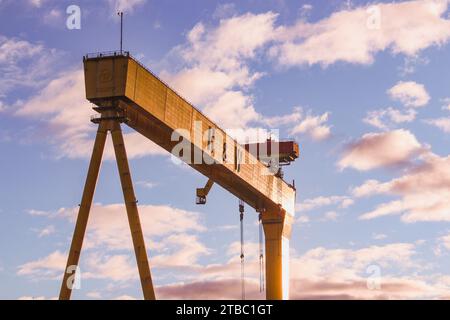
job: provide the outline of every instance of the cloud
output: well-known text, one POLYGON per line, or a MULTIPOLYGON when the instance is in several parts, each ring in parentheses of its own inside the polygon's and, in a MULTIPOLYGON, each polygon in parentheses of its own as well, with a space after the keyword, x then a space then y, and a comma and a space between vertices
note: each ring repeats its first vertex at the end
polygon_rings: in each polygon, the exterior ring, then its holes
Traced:
MULTIPOLYGON (((155 249, 160 249, 154 243, 157 238, 167 244, 174 240, 169 235, 185 234, 192 231, 200 232, 206 230, 201 221, 199 213, 162 205, 158 206, 152 205, 139 205, 138 209, 139 211, 142 228, 147 242, 155 245, 155 249)), ((86 242, 86 247, 94 248, 105 247, 111 250, 120 250, 132 248, 131 238, 125 206, 122 204, 113 204, 105 205, 95 204, 91 210, 86 242)), ((74 222, 78 211, 78 207, 73 208, 60 208, 53 215, 53 217, 62 217, 74 222)))
POLYGON ((161 244, 165 247, 165 251, 158 255, 153 255, 152 260, 153 265, 158 268, 167 268, 171 267, 182 268, 192 268, 199 264, 199 257, 209 255, 211 251, 206 246, 206 245, 199 241, 197 235, 187 234, 173 234, 167 237, 161 244))
MULTIPOLYGON (((49 143, 55 147, 55 153, 57 158, 90 158, 92 150, 96 128, 89 120, 93 113, 92 106, 85 98, 84 77, 82 70, 71 70, 52 79, 36 95, 25 101, 20 102, 16 105, 15 116, 30 118, 37 120, 39 131, 33 133, 32 139, 49 143)), ((165 155, 167 152, 143 136, 135 132, 124 133, 124 137, 128 158, 138 158, 150 155, 165 155)), ((105 148, 104 159, 116 159, 110 137, 105 148)))
POLYGON ((359 186, 352 189, 352 194, 356 197, 365 197, 377 194, 380 194, 388 192, 389 188, 389 184, 383 184, 376 180, 371 179, 373 180, 368 180, 363 184, 359 186))
POLYGON ((83 272, 83 268, 82 270, 81 277, 85 279, 106 279, 120 282, 134 280, 138 279, 138 271, 136 263, 131 255, 100 255, 96 253, 88 256, 84 264, 85 264, 87 272, 83 272))
MULTIPOLYGON (((320 247, 310 249, 300 256, 292 255, 290 261, 291 279, 290 283, 291 288, 290 293, 291 299, 310 299, 314 298, 325 299, 401 299, 425 297, 436 297, 448 293, 448 289, 441 292, 432 284, 425 281, 418 276, 414 280, 390 275, 390 270, 419 271, 422 265, 415 260, 416 252, 414 244, 404 243, 393 243, 382 246, 373 246, 357 249, 331 249, 320 247), (373 264, 381 269, 381 290, 369 290, 367 286, 368 279, 367 268, 373 264)), ((156 290, 158 296, 164 299, 240 299, 239 263, 233 265, 228 263, 224 265, 208 266, 198 270, 199 274, 190 281, 180 282, 159 286, 156 290)), ((259 271, 250 269, 254 273, 246 277, 246 298, 251 299, 263 299, 264 295, 260 293, 257 277, 259 271)))
POLYGON ((431 119, 425 120, 426 123, 434 126, 446 133, 450 133, 450 118, 446 117, 448 118, 443 118, 431 119))
MULTIPOLYGON (((382 300, 389 299, 418 299, 424 297, 443 297, 445 291, 440 295, 433 290, 434 288, 422 280, 413 280, 405 278, 383 278, 382 290, 371 290, 367 289, 367 283, 365 278, 344 282, 328 280, 319 281, 312 281, 306 278, 293 280, 290 285, 291 289, 290 300, 347 300, 378 299, 382 300)), ((177 283, 164 286, 157 288, 159 297, 163 299, 168 299, 181 300, 185 299, 204 300, 214 299, 215 300, 236 300, 241 299, 240 293, 237 289, 240 285, 239 279, 216 279, 218 280, 196 281, 185 283, 177 283)), ((246 295, 247 299, 265 299, 265 297, 259 293, 259 287, 257 282, 253 281, 246 281, 246 295)))
POLYGON ((270 12, 259 14, 249 13, 220 20, 219 25, 210 27, 202 23, 196 24, 187 35, 185 44, 176 47, 172 50, 171 54, 182 67, 177 71, 163 70, 160 75, 178 91, 195 104, 203 108, 206 114, 220 125, 226 128, 240 128, 247 127, 250 122, 258 120, 260 116, 255 110, 252 103, 253 98, 247 91, 262 74, 255 71, 251 71, 247 62, 256 58, 259 52, 273 37, 274 24, 277 14, 270 12))
POLYGON ((301 108, 295 108, 292 114, 281 116, 267 117, 257 112, 253 103, 253 96, 249 91, 257 80, 265 74, 250 69, 250 62, 264 57, 264 51, 269 43, 274 40, 276 14, 272 12, 258 14, 249 13, 220 20, 219 25, 215 26, 208 26, 203 23, 196 24, 189 32, 186 37, 186 44, 175 47, 167 57, 176 60, 175 65, 182 66, 175 70, 164 69, 161 73, 161 77, 195 105, 200 106, 205 114, 225 129, 241 129, 246 128, 251 131, 252 124, 260 124, 272 127, 280 125, 289 126, 290 134, 295 135, 303 134, 316 140, 322 140, 330 137, 330 127, 327 123, 329 114, 325 113, 318 116, 312 115, 309 111, 305 116, 301 108))
POLYGON ((388 215, 397 214, 399 214, 407 210, 407 207, 405 206, 403 201, 397 200, 398 201, 393 201, 386 203, 381 204, 374 210, 370 212, 365 213, 359 217, 363 220, 367 220, 371 219, 388 215))
POLYGON ((424 86, 420 84, 411 81, 409 82, 399 82, 394 87, 390 88, 387 92, 391 99, 400 101, 407 110, 400 110, 392 107, 371 111, 370 110, 362 121, 377 128, 386 131, 391 129, 397 125, 403 123, 409 123, 415 120, 418 112, 413 108, 421 107, 425 105, 429 102, 430 98, 424 86))
POLYGON ((450 98, 444 98, 443 100, 442 98, 442 102, 445 104, 442 106, 442 109, 446 111, 450 111, 450 98))
POLYGON ((404 58, 403 65, 400 66, 396 69, 398 69, 401 76, 404 77, 415 73, 417 68, 420 66, 425 66, 427 65, 431 62, 428 58, 420 56, 420 54, 416 54, 418 55, 410 56, 405 56, 404 58))
POLYGON ((56 300, 59 298, 57 297, 53 297, 49 298, 44 296, 22 296, 16 299, 19 300, 56 300))
POLYGON ((450 234, 446 234, 448 235, 443 236, 438 239, 441 243, 441 245, 445 247, 448 250, 450 250, 450 234))
POLYGON ((296 210, 300 212, 310 211, 325 206, 336 205, 340 208, 346 208, 353 204, 353 200, 347 196, 332 196, 324 197, 326 196, 322 196, 314 198, 307 199, 296 205, 296 210))
MULTIPOLYGON (((210 254, 211 250, 204 245, 199 239, 198 234, 206 230, 198 213, 167 206, 139 205, 139 211, 141 224, 150 259, 152 268, 168 268, 189 270, 198 268, 199 258, 210 254)), ((102 205, 96 204, 91 209, 89 222, 83 248, 87 258, 81 261, 81 268, 84 278, 107 279, 114 281, 126 281, 137 278, 137 271, 134 256, 131 251, 133 247, 125 206, 121 204, 102 205)), ((61 274, 68 256, 56 251, 49 256, 25 263, 18 268, 18 275, 27 276, 33 279, 54 279, 61 274)), ((61 208, 53 212, 39 212, 39 216, 49 219, 63 219, 75 223, 78 207, 73 208, 61 208)), ((34 210, 29 214, 35 214, 34 210)))
POLYGON ((372 238, 375 240, 383 240, 387 238, 387 235, 382 233, 376 233, 372 235, 372 238))
POLYGON ((184 69, 175 74, 170 74, 164 71, 160 75, 168 81, 172 86, 189 98, 190 101, 195 104, 203 104, 209 102, 210 98, 210 95, 216 96, 220 96, 225 93, 237 83, 241 81, 236 75, 230 74, 223 71, 216 71, 212 70, 206 66, 195 66, 189 69, 184 69))
POLYGON ((349 168, 353 168, 360 171, 366 171, 382 167, 388 167, 408 163, 411 158, 423 152, 424 148, 417 140, 411 132, 403 129, 393 131, 380 133, 369 133, 364 135, 358 140, 348 146, 338 164, 341 169, 349 168))
MULTIPOLYGON (((340 11, 316 23, 308 23, 302 18, 293 26, 275 26, 277 14, 270 12, 259 14, 249 13, 222 19, 218 26, 208 26, 203 23, 196 24, 187 35, 185 44, 175 47, 170 54, 171 58, 176 57, 177 65, 183 65, 178 71, 165 70, 161 72, 162 77, 196 105, 200 105, 209 116, 221 125, 227 127, 231 126, 244 127, 256 121, 265 122, 265 117, 257 113, 252 103, 253 97, 247 91, 255 81, 265 74, 255 71, 251 71, 248 62, 263 57, 267 52, 280 63, 287 66, 307 63, 312 64, 319 63, 327 65, 339 61, 362 63, 371 63, 376 52, 390 48, 393 53, 403 53, 409 56, 415 56, 418 51, 430 46, 445 43, 450 36, 450 22, 442 17, 447 8, 447 3, 442 1, 431 3, 420 1, 376 5, 381 11, 382 21, 380 30, 372 30, 366 26, 370 15, 365 7, 340 11), (416 37, 419 32, 423 37, 416 37), (242 114, 242 118, 235 115, 242 114)), ((316 140, 322 140, 330 136, 330 127, 325 124, 329 116, 329 112, 318 116, 309 116, 291 130, 290 134, 305 134, 316 140)), ((414 106, 423 104, 427 97, 422 86, 410 81, 395 89, 392 92, 414 106)), ((412 111, 402 113, 392 109, 385 113, 395 123, 412 121, 416 114, 412 111)))
POLYGON ((308 16, 313 9, 314 8, 313 5, 309 4, 303 4, 301 8, 300 7, 300 12, 303 17, 308 16))
POLYGON ((138 7, 142 5, 147 1, 145 0, 107 0, 108 3, 110 7, 114 12, 118 12, 122 11, 126 13, 132 13, 138 7))
POLYGON ((221 19, 228 18, 231 16, 235 15, 237 10, 236 9, 236 5, 233 3, 225 3, 223 4, 218 4, 213 14, 213 18, 217 19, 221 19))
POLYGON ((443 290, 437 291, 434 286, 421 279, 417 280, 404 277, 383 277, 381 281, 382 285, 380 290, 369 290, 367 287, 367 279, 363 278, 345 281, 312 281, 308 279, 292 282, 291 287, 294 292, 291 296, 291 299, 308 300, 393 300, 424 299, 443 298, 449 290, 443 290))
POLYGON ((301 256, 293 258, 291 264, 291 299, 397 299, 438 298, 448 293, 449 287, 439 291, 434 283, 430 282, 418 275, 414 278, 410 278, 392 275, 392 269, 396 272, 420 272, 422 267, 416 256, 415 244, 406 243, 391 243, 380 246, 372 246, 355 249, 347 249, 343 248, 335 249, 320 247, 309 250, 301 256), (368 289, 368 283, 371 279, 372 273, 368 270, 369 265, 380 271, 380 289, 372 290, 368 289))
POLYGON ((300 122, 303 117, 303 109, 300 107, 295 107, 291 113, 286 115, 269 117, 265 117, 262 121, 267 125, 270 127, 277 127, 287 125, 291 125, 291 124, 300 122))
MULTIPOLYGON (((188 299, 201 300, 236 300, 241 299, 241 293, 238 289, 241 285, 240 279, 215 279, 213 280, 202 280, 185 283, 176 283, 163 286, 157 288, 158 296, 162 299, 184 300, 188 299)), ((261 299, 261 294, 259 294, 259 285, 254 281, 246 281, 246 287, 245 287, 247 299, 254 299, 256 295, 261 299)))
POLYGON ((27 210, 27 213, 33 216, 49 216, 49 212, 40 210, 30 209, 31 210, 27 210))
MULTIPOLYGON (((374 262, 390 267, 412 264, 411 258, 414 254, 414 247, 409 244, 396 244, 391 246, 373 247, 358 250, 317 248, 307 251, 303 256, 293 258, 293 297, 388 297, 409 297, 427 292, 427 286, 419 281, 386 277, 382 293, 367 290, 364 274, 366 264, 374 262), (304 269, 307 276, 302 276, 304 269)), ((161 295, 169 297, 239 297, 239 264, 231 259, 224 265, 208 265, 203 268, 198 257, 209 254, 209 250, 193 232, 202 232, 202 224, 195 214, 188 216, 191 212, 175 215, 165 206, 139 206, 147 239, 150 243, 150 262, 158 267, 175 266, 190 272, 204 272, 206 278, 184 283, 176 283, 161 287, 161 295), (163 218, 159 213, 168 215, 163 218)), ((222 107, 215 106, 208 95, 200 89, 194 99, 202 102, 216 118, 224 115, 216 110, 245 111, 242 119, 224 118, 220 122, 237 123, 240 127, 262 118, 253 108, 251 95, 247 93, 248 88, 262 75, 249 70, 247 65, 235 65, 233 54, 224 51, 225 58, 223 67, 219 63, 206 61, 205 65, 197 66, 202 60, 197 61, 188 55, 185 63, 195 65, 185 67, 186 79, 173 77, 186 85, 189 78, 189 72, 198 72, 198 80, 211 74, 211 85, 207 90, 213 92, 216 97, 223 98, 222 107), (236 105, 244 106, 240 109, 233 109, 236 105)), ((96 247, 102 247, 114 251, 129 249, 131 244, 124 207, 120 205, 98 206, 94 207, 89 227, 90 232, 87 244, 92 255, 86 261, 91 277, 116 281, 128 281, 136 278, 136 272, 133 257, 127 254, 117 254, 97 255, 96 247)), ((84 128, 91 134, 93 129, 80 123, 71 127, 63 127, 66 119, 72 119, 72 115, 61 113, 54 102, 53 110, 51 101, 44 99, 32 106, 31 99, 20 106, 23 113, 19 116, 37 117, 50 124, 49 128, 58 132, 75 132, 72 137, 80 137, 80 144, 71 142, 59 151, 66 157, 87 157, 90 151, 91 135, 83 136, 84 128), (84 147, 79 150, 73 150, 75 146, 84 147)), ((295 129, 319 139, 329 134, 328 115, 309 115, 304 118, 292 115, 274 117, 267 122, 280 125, 298 123, 295 129)), ((209 42, 208 33, 203 25, 199 25, 188 35, 194 51, 197 44, 212 43, 217 40, 209 42)), ((41 270, 45 272, 53 268, 55 258, 50 258, 54 253, 47 257, 21 266, 23 270, 41 270)), ((264 40, 249 53, 236 45, 236 49, 239 53, 238 63, 244 57, 250 59, 258 56, 258 50, 266 44, 268 40, 264 40)), ((258 295, 257 283, 251 276, 247 286, 249 297, 258 295)), ((77 208, 61 209, 58 215, 73 218, 77 208)), ((77 79, 74 84, 68 79, 62 80, 64 92, 83 80, 77 79)), ((415 139, 404 139, 413 151, 421 146, 415 139)), ((344 202, 352 199, 344 198, 328 202, 344 206, 344 202)), ((24 271, 26 275, 36 275, 36 271, 24 271)), ((386 143, 388 147, 393 145, 397 153, 397 143, 386 143)), ((379 158, 378 163, 385 165, 379 158)), ((137 140, 140 135, 133 135, 137 140)), ((58 146, 62 141, 55 142, 58 146)))
POLYGON ((58 63, 57 58, 61 57, 62 53, 54 49, 46 48, 42 43, 33 43, 14 37, 8 38, 0 34, 0 97, 10 92, 19 88, 37 88, 45 82, 58 63))
POLYGON ((258 119, 259 116, 254 107, 251 98, 238 91, 228 91, 219 97, 218 100, 207 106, 204 111, 207 115, 219 123, 225 128, 245 128, 247 124, 258 119))
POLYGON ((55 233, 56 229, 54 225, 50 225, 43 228, 44 229, 39 230, 38 236, 39 238, 51 235, 51 234, 55 233))
POLYGON ((384 216, 397 215, 401 215, 401 221, 409 223, 423 221, 450 221, 450 157, 441 157, 431 154, 427 154, 421 163, 411 168, 402 176, 383 183, 375 180, 370 180, 353 190, 353 194, 357 196, 364 196, 368 197, 380 194, 399 196, 400 199, 393 200, 379 205, 373 210, 360 215, 360 219, 367 220, 384 216))
POLYGON ((310 222, 310 218, 308 216, 304 215, 300 215, 296 220, 296 223, 301 224, 306 224, 310 222))
MULTIPOLYGON (((310 249, 300 256, 292 256, 290 266, 291 273, 290 294, 290 299, 396 299, 439 298, 449 293, 449 287, 436 287, 434 283, 430 283, 418 276, 414 279, 391 275, 389 270, 420 271, 421 265, 415 260, 416 252, 414 244, 404 243, 393 243, 381 246, 373 246, 356 249, 331 249, 320 247, 310 249), (381 288, 377 290, 368 290, 368 281, 370 275, 367 271, 367 266, 375 266, 381 270, 381 288)), ((239 264, 236 269, 234 274, 231 278, 228 274, 218 277, 210 277, 205 274, 206 270, 201 271, 195 279, 187 282, 178 282, 157 287, 157 296, 166 299, 240 299, 240 293, 239 264)), ((263 299, 264 295, 260 293, 257 279, 250 277, 246 281, 246 298, 251 299, 263 299)), ((215 267, 222 271, 230 269, 231 265, 221 267, 215 267)))
POLYGON ((159 184, 149 181, 138 181, 137 180, 136 185, 141 186, 145 188, 150 189, 155 187, 159 184))
POLYGON ((391 266, 400 267, 396 264, 402 264, 404 268, 417 267, 416 263, 412 259, 416 252, 413 244, 405 243, 392 243, 381 246, 373 246, 356 249, 329 249, 322 247, 318 247, 310 250, 301 256, 293 259, 292 278, 303 277, 311 279, 332 278, 338 278, 342 281, 354 278, 358 278, 361 274, 364 274, 367 266, 372 264, 376 264, 383 268, 387 269, 391 266))
POLYGON ((119 296, 113 299, 116 300, 138 300, 134 297, 129 295, 123 295, 119 296))
MULTIPOLYGON (((245 128, 251 130, 251 123, 264 124, 272 122, 256 111, 253 102, 253 97, 248 91, 256 81, 264 75, 260 72, 251 70, 248 63, 263 56, 263 49, 274 37, 274 25, 277 14, 270 12, 260 14, 246 14, 221 20, 217 26, 208 27, 199 22, 186 36, 186 43, 175 47, 168 56, 176 57, 178 67, 173 70, 161 70, 161 77, 195 104, 200 104, 204 112, 220 125, 226 128, 245 128)), ((73 69, 40 82, 42 87, 37 94, 24 101, 17 101, 13 108, 17 115, 39 120, 39 124, 29 139, 43 140, 55 147, 55 157, 78 158, 89 158, 96 128, 88 122, 89 117, 92 113, 90 104, 84 98, 84 83, 82 71, 73 69)), ((291 134, 303 134, 317 140, 326 139, 330 134, 330 126, 326 124, 329 113, 317 116, 308 113, 304 118, 291 129, 291 134)), ((154 155, 167 154, 162 149, 138 134, 134 132, 125 134, 128 155, 132 158, 154 155)), ((24 57, 31 61, 31 57, 44 56, 45 48, 38 46, 33 54, 24 57)), ((108 141, 105 158, 110 159, 114 157, 110 143, 108 141)), ((18 54, 22 52, 33 52, 28 47, 27 50, 11 50, 18 54)), ((22 65, 16 68, 24 74, 31 74, 23 71, 22 65)), ((42 68, 48 73, 55 68, 42 68)), ((15 46, 22 47, 29 44, 21 43, 15 46)), ((30 83, 37 83, 35 75, 30 83)), ((47 65, 41 62, 37 65, 47 65)))
POLYGON ((323 140, 329 138, 331 134, 330 126, 326 124, 329 118, 329 114, 328 112, 318 116, 307 115, 298 125, 291 129, 290 134, 295 135, 304 134, 311 137, 314 140, 323 140))
POLYGON ((391 129, 395 125, 401 123, 406 123, 414 121, 416 117, 417 113, 415 110, 410 109, 403 111, 389 107, 391 108, 381 109, 373 111, 369 111, 363 121, 368 124, 382 130, 387 130, 391 129))
POLYGON ((65 16, 64 16, 62 11, 58 9, 54 8, 50 10, 43 16, 43 20, 46 24, 51 25, 64 25, 64 20, 65 16))
POLYGON ((54 252, 43 258, 20 265, 18 268, 17 274, 21 276, 29 276, 39 280, 40 279, 59 279, 63 272, 67 259, 67 255, 58 251, 54 251, 54 252))
POLYGON ((267 12, 262 14, 256 14, 248 13, 227 19, 221 20, 218 27, 207 31, 204 25, 200 23, 193 28, 188 35, 189 42, 188 46, 180 49, 182 55, 186 61, 209 66, 215 69, 224 70, 245 71, 245 69, 241 69, 243 60, 255 57, 257 50, 265 45, 274 35, 274 24, 277 14, 271 12, 267 12))
POLYGON ((94 291, 90 291, 92 292, 89 292, 85 295, 88 297, 94 299, 101 299, 102 297, 100 292, 94 291))
POLYGON ((321 219, 321 221, 336 221, 339 215, 337 212, 333 211, 329 211, 328 213, 327 211, 321 219))
POLYGON ((48 0, 28 0, 28 3, 32 6, 39 8, 48 0))
POLYGON ((272 128, 276 128, 282 126, 288 128, 290 135, 305 135, 317 141, 323 140, 329 138, 331 134, 331 127, 328 123, 329 117, 329 113, 327 112, 321 115, 314 115, 311 110, 305 111, 300 107, 294 107, 292 112, 290 114, 268 117, 261 116, 260 122, 272 128))
MULTIPOLYGON (((438 298, 448 293, 448 288, 427 282, 418 274, 422 269, 422 264, 415 259, 417 255, 415 245, 408 243, 392 243, 380 246, 372 246, 356 249, 315 247, 300 255, 293 254, 290 259, 291 281, 291 299, 308 299, 312 298, 331 299, 391 299, 438 298), (381 288, 377 290, 369 290, 366 285, 369 278, 367 266, 375 266, 381 270, 381 288), (391 270, 417 273, 414 279, 408 279, 390 274, 391 270)), ((240 299, 240 281, 239 242, 229 244, 227 249, 222 251, 221 257, 226 257, 230 259, 224 263, 188 266, 181 268, 183 281, 178 281, 156 286, 156 294, 159 299, 240 299)), ((81 267, 83 279, 102 279, 134 286, 138 286, 138 275, 133 255, 124 254, 114 254, 89 251, 81 267)), ((245 250, 251 254, 246 255, 246 298, 251 299, 264 299, 264 293, 259 292, 259 268, 257 251, 258 243, 248 243, 245 250)), ((21 266, 19 272, 23 275, 35 275, 42 271, 47 275, 50 271, 54 280, 63 268, 65 259, 54 259, 61 253, 55 252, 44 258, 21 266), (54 260, 61 260, 55 264, 54 260)), ((154 258, 150 255, 150 265, 154 267, 154 258)), ((95 296, 104 296, 101 291, 97 291, 95 296)))
POLYGON ((203 60, 208 64, 219 59, 227 66, 236 64, 235 57, 249 58, 253 56, 256 48, 260 48, 264 45, 272 44, 267 53, 281 65, 290 66, 319 63, 323 65, 329 65, 339 61, 362 64, 373 63, 375 54, 382 51, 389 50, 394 54, 402 53, 408 57, 415 57, 422 50, 429 47, 445 44, 450 37, 450 22, 445 16, 448 6, 447 0, 427 1, 416 0, 397 3, 386 3, 341 10, 317 22, 306 22, 304 16, 291 26, 282 26, 275 27, 274 22, 278 15, 271 12, 257 15, 249 14, 222 19, 219 27, 208 33, 204 24, 196 24, 187 37, 193 45, 186 52, 185 58, 193 58, 197 61, 203 60), (374 16, 374 10, 379 11, 379 24, 370 24, 374 16), (204 44, 209 44, 208 50, 204 50, 204 44))
POLYGON ((328 17, 316 22, 311 23, 301 19, 292 26, 282 26, 278 28, 276 38, 279 43, 271 47, 270 54, 279 64, 287 66, 320 64, 326 66, 340 61, 358 64, 372 64, 377 53, 388 50, 394 54, 403 54, 407 56, 415 56, 422 50, 431 46, 437 46, 447 43, 450 36, 450 22, 445 15, 448 5, 448 0, 428 1, 417 0, 391 3, 382 3, 343 10, 333 13, 328 17))
POLYGON ((405 82, 401 81, 387 91, 392 100, 400 101, 404 106, 409 107, 414 107, 414 108, 426 106, 430 100, 430 96, 424 86, 413 81, 405 82))

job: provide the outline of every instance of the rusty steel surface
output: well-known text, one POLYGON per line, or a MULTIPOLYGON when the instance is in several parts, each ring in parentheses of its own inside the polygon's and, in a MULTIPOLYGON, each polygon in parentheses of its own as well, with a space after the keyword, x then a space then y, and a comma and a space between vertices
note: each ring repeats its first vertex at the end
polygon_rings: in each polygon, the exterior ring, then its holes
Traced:
MULTIPOLYGON (((239 149, 242 153, 244 162, 237 172, 235 163, 203 164, 187 163, 192 167, 256 209, 261 210, 273 210, 280 209, 290 215, 294 215, 295 189, 283 180, 268 172, 267 167, 243 147, 233 140, 217 125, 203 114, 127 53, 121 54, 97 55, 93 57, 86 56, 84 61, 86 96, 88 100, 100 107, 106 107, 113 104, 122 110, 126 119, 126 124, 170 152, 179 141, 171 141, 171 136, 174 130, 182 128, 189 132, 191 137, 200 136, 209 129, 214 129, 219 134, 230 139, 234 145, 228 146, 232 153, 239 149), (196 121, 202 125, 193 125, 196 121)), ((197 139, 191 139, 192 153, 196 150, 207 152, 207 142, 197 139)), ((215 155, 207 154, 213 159, 215 155)))

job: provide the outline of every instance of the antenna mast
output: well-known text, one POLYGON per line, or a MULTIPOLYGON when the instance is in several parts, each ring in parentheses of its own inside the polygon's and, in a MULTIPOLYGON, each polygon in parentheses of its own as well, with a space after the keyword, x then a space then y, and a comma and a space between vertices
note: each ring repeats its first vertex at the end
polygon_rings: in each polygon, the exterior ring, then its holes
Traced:
POLYGON ((121 10, 120 12, 118 12, 119 17, 120 15, 120 54, 122 54, 123 48, 123 13, 121 10))

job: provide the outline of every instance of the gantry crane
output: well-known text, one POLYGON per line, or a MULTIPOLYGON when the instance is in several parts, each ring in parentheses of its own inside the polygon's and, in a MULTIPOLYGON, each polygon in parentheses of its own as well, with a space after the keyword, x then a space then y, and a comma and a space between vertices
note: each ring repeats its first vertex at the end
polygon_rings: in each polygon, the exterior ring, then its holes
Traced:
MULTIPOLYGON (((295 187, 283 180, 278 171, 269 170, 272 164, 251 152, 252 145, 241 145, 234 140, 223 130, 142 65, 127 52, 119 51, 84 56, 84 66, 86 98, 95 105, 94 110, 100 114, 91 120, 99 125, 76 223, 60 293, 59 299, 70 299, 72 288, 71 281, 74 277, 78 264, 105 144, 107 133, 111 132, 139 273, 145 299, 156 299, 136 201, 120 123, 124 123, 171 153, 178 149, 181 139, 189 148, 175 155, 208 178, 205 188, 197 189, 197 203, 205 204, 207 194, 214 183, 219 185, 255 209, 260 215, 264 229, 265 247, 266 299, 287 299, 289 291, 289 242, 295 207, 295 187), (209 139, 201 139, 206 131, 209 139)), ((298 145, 292 142, 275 144, 286 163, 298 157, 298 145)), ((272 155, 278 154, 272 149, 272 155)))

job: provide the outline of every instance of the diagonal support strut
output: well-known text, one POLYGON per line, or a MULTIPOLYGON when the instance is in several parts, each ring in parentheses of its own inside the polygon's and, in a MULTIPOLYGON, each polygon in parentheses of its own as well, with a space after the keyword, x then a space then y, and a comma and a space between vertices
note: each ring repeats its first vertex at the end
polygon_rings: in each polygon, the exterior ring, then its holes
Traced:
POLYGON ((137 202, 135 196, 120 124, 119 120, 101 120, 99 124, 82 197, 68 258, 59 295, 59 300, 69 300, 71 296, 79 261, 80 255, 85 234, 96 185, 98 178, 108 131, 111 131, 115 154, 121 182, 129 224, 139 272, 144 299, 149 300, 155 300, 155 296, 143 234, 138 213, 137 202))
POLYGON ((115 152, 116 160, 119 172, 127 213, 134 248, 143 292, 145 300, 155 300, 155 295, 150 270, 145 244, 137 207, 137 202, 134 191, 130 172, 122 133, 120 123, 114 121, 111 133, 115 152))

